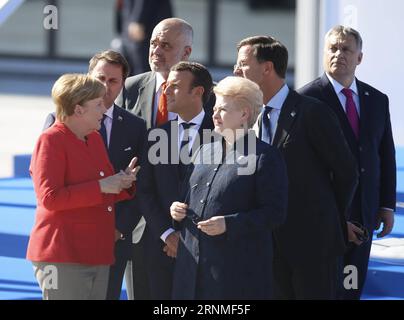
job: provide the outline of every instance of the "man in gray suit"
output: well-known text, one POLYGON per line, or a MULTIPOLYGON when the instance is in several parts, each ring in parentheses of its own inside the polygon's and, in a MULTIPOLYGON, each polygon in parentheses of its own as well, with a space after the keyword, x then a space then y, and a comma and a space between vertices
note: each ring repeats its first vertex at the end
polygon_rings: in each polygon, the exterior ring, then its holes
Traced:
MULTIPOLYGON (((145 120, 148 129, 161 125, 170 120, 176 119, 177 114, 168 112, 166 106, 162 106, 161 101, 165 99, 164 88, 171 67, 181 61, 187 61, 192 53, 193 31, 192 26, 187 22, 178 18, 168 18, 158 23, 155 27, 152 33, 149 50, 149 63, 151 71, 130 77, 126 80, 124 90, 117 100, 117 104, 145 120)), ((149 293, 147 274, 143 272, 144 268, 144 249, 144 239, 148 229, 143 218, 140 223, 136 228, 134 232, 134 240, 132 266, 128 268, 126 274, 128 293, 129 299, 146 299, 153 298, 149 293)), ((175 232, 166 237, 165 243, 170 247, 178 244, 178 236, 175 232)))
MULTIPOLYGON (((158 104, 161 95, 171 67, 179 62, 188 60, 192 51, 193 31, 192 26, 185 21, 177 18, 169 18, 162 21, 154 28, 150 42, 149 55, 149 63, 151 71, 130 77, 126 80, 124 90, 117 100, 117 104, 145 120, 149 129, 161 124, 157 122, 158 104)), ((176 114, 168 114, 166 121, 171 120, 176 118, 176 114)))

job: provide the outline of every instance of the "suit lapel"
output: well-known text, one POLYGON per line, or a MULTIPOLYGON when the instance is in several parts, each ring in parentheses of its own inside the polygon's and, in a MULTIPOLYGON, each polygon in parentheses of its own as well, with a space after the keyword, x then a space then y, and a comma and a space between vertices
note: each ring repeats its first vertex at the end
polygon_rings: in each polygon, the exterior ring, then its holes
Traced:
POLYGON ((357 83, 359 97, 360 109, 360 132, 359 137, 360 141, 364 141, 367 136, 367 129, 366 125, 370 123, 369 113, 370 109, 369 106, 371 103, 371 97, 369 92, 365 90, 363 85, 360 81, 356 79, 357 83))
MULTIPOLYGON (((332 85, 329 80, 324 73, 321 79, 320 82, 324 96, 324 101, 331 107, 338 118, 345 137, 352 150, 357 150, 357 141, 350 124, 338 97, 332 85)), ((360 125, 362 125, 362 121, 360 121, 360 125)))
POLYGON ((299 96, 296 92, 291 90, 288 95, 282 107, 278 121, 277 127, 274 138, 272 144, 278 148, 284 143, 286 138, 289 134, 296 118, 299 110, 297 104, 299 100, 299 96))
POLYGON ((156 82, 156 78, 154 72, 152 72, 149 80, 146 82, 144 86, 139 87, 137 108, 141 110, 141 114, 143 119, 145 119, 147 123, 147 127, 150 128, 154 126, 153 119, 153 111, 155 92, 156 82))
POLYGON ((260 113, 259 113, 256 121, 252 128, 255 132, 257 138, 260 139, 261 135, 262 125, 262 109, 260 113))
POLYGON ((213 130, 214 126, 213 127, 213 122, 210 114, 205 113, 205 115, 201 124, 199 128, 198 133, 199 139, 196 138, 193 143, 192 147, 192 151, 193 153, 197 150, 199 149, 200 145, 205 144, 211 142, 209 141, 204 141, 203 131, 204 129, 208 129, 213 130))

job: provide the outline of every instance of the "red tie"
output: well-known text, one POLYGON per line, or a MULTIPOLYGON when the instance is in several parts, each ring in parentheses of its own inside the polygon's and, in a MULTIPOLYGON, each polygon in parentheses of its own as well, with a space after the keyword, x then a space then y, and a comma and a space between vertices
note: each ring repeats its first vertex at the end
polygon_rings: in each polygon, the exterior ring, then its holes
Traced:
POLYGON ((358 141, 359 138, 359 118, 354 100, 353 99, 352 93, 351 89, 345 88, 340 91, 345 95, 346 99, 346 106, 345 104, 347 118, 358 141))
POLYGON ((166 82, 164 82, 161 86, 161 92, 160 97, 158 103, 158 107, 156 121, 156 125, 158 126, 163 124, 167 122, 168 120, 167 100, 167 98, 164 92, 164 91, 166 87, 166 82))

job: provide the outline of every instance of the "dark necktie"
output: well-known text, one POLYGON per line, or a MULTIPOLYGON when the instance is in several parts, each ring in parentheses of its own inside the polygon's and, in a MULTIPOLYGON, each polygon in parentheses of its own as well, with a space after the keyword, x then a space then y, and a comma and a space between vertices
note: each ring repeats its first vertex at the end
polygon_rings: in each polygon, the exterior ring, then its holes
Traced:
POLYGON ((99 132, 101 135, 103 139, 105 145, 108 151, 108 146, 107 133, 104 121, 107 116, 107 115, 104 114, 101 122, 101 127, 99 131, 99 132))
POLYGON ((180 144, 179 153, 180 157, 179 162, 179 176, 182 181, 185 177, 187 169, 187 164, 184 164, 181 160, 181 154, 184 157, 185 154, 189 156, 192 153, 189 151, 190 137, 190 127, 194 126, 196 124, 192 123, 187 123, 183 122, 181 124, 183 128, 183 135, 180 144))
POLYGON ((351 126, 355 136, 358 141, 359 137, 359 118, 355 103, 353 99, 352 93, 352 89, 345 88, 340 91, 345 95, 346 99, 345 109, 348 120, 351 126))
POLYGON ((261 135, 261 140, 269 144, 271 144, 272 138, 271 129, 270 118, 270 114, 273 109, 272 107, 267 106, 266 105, 262 116, 261 135))

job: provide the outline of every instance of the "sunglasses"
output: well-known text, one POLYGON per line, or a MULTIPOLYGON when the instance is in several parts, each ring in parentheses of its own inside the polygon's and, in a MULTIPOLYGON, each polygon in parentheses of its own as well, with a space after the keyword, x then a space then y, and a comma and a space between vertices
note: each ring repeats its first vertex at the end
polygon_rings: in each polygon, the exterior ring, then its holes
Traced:
MULTIPOLYGON (((202 217, 198 215, 192 210, 187 209, 186 218, 190 219, 195 226, 196 224, 197 226, 198 222, 202 221, 202 217)), ((197 184, 196 184, 191 187, 189 187, 185 196, 183 202, 188 204, 189 202, 190 194, 192 189, 196 188, 199 185, 197 184)))
POLYGON ((356 221, 349 221, 363 232, 363 234, 360 234, 355 232, 356 237, 357 235, 358 240, 362 242, 366 242, 369 241, 369 233, 368 231, 363 225, 356 221))

